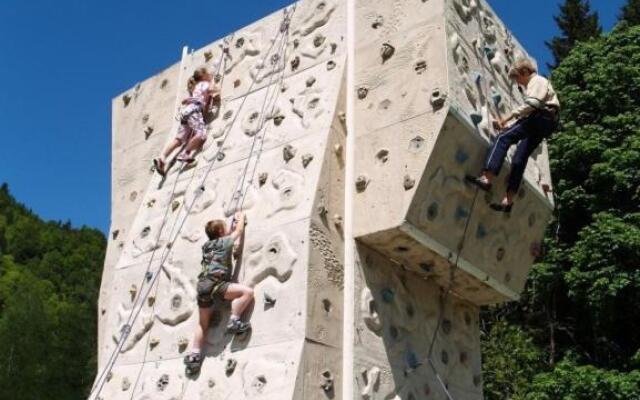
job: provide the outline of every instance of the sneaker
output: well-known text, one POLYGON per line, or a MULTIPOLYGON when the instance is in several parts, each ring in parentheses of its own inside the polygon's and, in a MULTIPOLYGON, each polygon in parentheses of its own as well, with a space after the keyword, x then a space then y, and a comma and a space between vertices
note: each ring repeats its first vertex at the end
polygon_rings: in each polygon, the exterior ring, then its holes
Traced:
POLYGON ((245 332, 252 328, 249 322, 244 322, 238 319, 239 320, 230 320, 226 328, 227 333, 234 334, 240 334, 245 332))
POLYGON ((163 160, 159 158, 155 158, 153 161, 154 166, 156 171, 162 176, 164 177, 166 174, 165 168, 165 164, 163 160))
POLYGON ((177 157, 177 161, 178 161, 182 162, 186 164, 190 164, 194 162, 195 160, 195 158, 193 156, 186 153, 182 153, 177 157))
POLYGON ((184 362, 186 369, 187 374, 197 374, 199 371, 203 362, 203 358, 202 354, 198 353, 189 353, 184 358, 184 362))
POLYGON ((492 186, 491 184, 483 180, 482 178, 469 175, 466 175, 465 178, 466 181, 476 186, 482 190, 486 192, 490 191, 492 186))
POLYGON ((494 211, 501 212, 509 214, 511 211, 513 206, 513 202, 512 204, 503 204, 493 203, 489 205, 494 211))

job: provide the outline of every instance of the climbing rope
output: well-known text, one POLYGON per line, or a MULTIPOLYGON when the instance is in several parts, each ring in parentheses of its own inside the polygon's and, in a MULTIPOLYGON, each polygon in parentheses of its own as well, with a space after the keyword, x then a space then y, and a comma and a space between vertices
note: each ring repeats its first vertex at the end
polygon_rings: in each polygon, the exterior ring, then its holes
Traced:
MULTIPOLYGON (((107 379, 106 378, 113 368, 123 346, 131 331, 132 325, 137 319, 144 306, 144 302, 149 296, 157 281, 164 264, 168 257, 174 244, 178 237, 190 212, 199 196, 203 191, 204 185, 218 157, 215 157, 210 163, 198 191, 187 208, 186 214, 182 220, 174 237, 169 236, 170 240, 166 246, 161 258, 160 267, 151 275, 149 266, 143 279, 151 282, 143 297, 139 297, 140 301, 136 301, 127 322, 123 327, 120 338, 105 367, 96 381, 89 396, 97 399, 102 390, 107 379), (136 305, 140 306, 136 310, 136 305)), ((222 148, 228 137, 230 132, 236 121, 240 110, 243 108, 247 97, 245 96, 235 116, 224 135, 219 147, 222 148)), ((262 66, 271 52, 280 35, 285 32, 281 29, 276 35, 262 62, 262 66)), ((157 243, 166 222, 166 217, 169 212, 165 212, 163 223, 159 232, 157 243)), ((248 90, 250 92, 256 82, 255 76, 248 90)), ((141 371, 144 366, 143 362, 136 381, 136 387, 140 377, 141 371)), ((177 218, 170 232, 173 233, 178 220, 177 218)), ((289 21, 290 16, 285 12, 285 21, 289 21)), ((145 360, 147 355, 148 346, 145 346, 145 360)), ((177 177, 172 193, 174 193, 178 178, 177 177)), ((149 265, 153 262, 154 249, 149 265)), ((135 390, 135 386, 132 392, 132 397, 135 390)), ((286 31, 288 34, 288 26, 286 31)))
MULTIPOLYGON (((137 306, 141 297, 137 296, 134 301, 131 311, 120 333, 120 337, 115 347, 108 360, 106 365, 110 365, 115 362, 117 358, 116 354, 120 353, 123 345, 131 331, 132 318, 134 310, 137 306)), ((138 294, 142 294, 142 289, 146 281, 148 281, 152 262, 154 258, 162 232, 167 221, 168 212, 170 207, 169 202, 165 208, 161 226, 156 237, 152 252, 144 274, 138 286, 140 289, 138 294)), ((99 384, 98 396, 106 380, 107 375, 111 370, 111 368, 105 368, 98 376, 89 395, 89 399, 93 394, 99 384)), ((177 174, 174 183, 170 192, 170 198, 173 198, 179 179, 180 174, 177 174)), ((175 98, 179 98, 181 75, 180 73, 177 85, 178 91, 175 98)), ((182 72, 185 68, 183 59, 180 67, 182 72)))
MULTIPOLYGON (((454 400, 447 386, 441 377, 432 358, 436 339, 442 325, 446 304, 453 289, 455 281, 455 274, 458 268, 459 259, 464 247, 470 222, 474 212, 479 191, 476 187, 470 211, 465 222, 465 226, 463 231, 462 238, 458 246, 454 263, 451 266, 449 270, 449 282, 448 286, 441 295, 439 307, 439 312, 436 326, 431 339, 428 352, 426 359, 448 400, 454 400)), ((418 367, 423 364, 419 362, 418 367)))
MULTIPOLYGON (((257 132, 254 136, 243 171, 234 191, 233 200, 235 204, 231 209, 237 211, 242 209, 249 188, 252 184, 263 149, 264 142, 268 132, 267 117, 274 118, 274 114, 280 90, 282 86, 286 69, 287 48, 289 36, 289 29, 290 19, 294 12, 296 6, 295 4, 291 14, 285 21, 286 34, 283 38, 280 48, 277 54, 282 55, 278 61, 282 63, 282 69, 277 84, 274 89, 273 94, 269 97, 269 91, 273 83, 273 74, 271 74, 269 83, 261 111, 261 118, 259 123, 257 132), (256 154, 256 160, 251 174, 246 189, 244 187, 249 166, 254 153, 255 146, 259 139, 260 146, 256 154), (271 104, 270 111, 266 112, 266 104, 271 104)), ((273 71, 276 71, 275 65, 273 71)))

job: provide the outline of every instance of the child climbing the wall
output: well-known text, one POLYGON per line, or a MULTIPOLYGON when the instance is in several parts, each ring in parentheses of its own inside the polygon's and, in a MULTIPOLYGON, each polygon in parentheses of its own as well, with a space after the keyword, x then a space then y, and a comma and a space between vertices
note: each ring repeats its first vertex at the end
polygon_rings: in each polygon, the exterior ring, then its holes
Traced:
POLYGON ((215 220, 207 222, 205 229, 208 240, 202 247, 202 270, 198 277, 197 290, 197 298, 199 309, 199 323, 196 328, 191 350, 184 360, 188 373, 193 374, 197 373, 203 361, 203 349, 213 310, 214 303, 224 300, 231 300, 231 315, 225 331, 231 334, 244 333, 250 329, 250 323, 240 320, 243 314, 254 298, 253 289, 243 285, 231 282, 232 268, 232 254, 234 250, 234 245, 242 246, 242 241, 246 219, 244 213, 235 213, 235 227, 228 231, 224 220, 215 220))
POLYGON ((516 61, 508 77, 524 88, 524 104, 510 113, 506 118, 493 121, 496 128, 502 131, 489 151, 483 172, 479 177, 467 176, 466 180, 485 191, 490 191, 494 179, 499 173, 509 148, 514 144, 518 144, 517 148, 512 160, 512 168, 508 181, 506 193, 501 203, 493 203, 489 206, 494 210, 499 212, 510 213, 512 209, 515 195, 519 188, 530 156, 544 139, 550 137, 558 125, 560 105, 557 95, 550 82, 545 78, 537 74, 537 69, 530 60, 522 59, 516 61), (506 126, 513 119, 517 120, 510 127, 506 126))
POLYGON ((212 77, 206 68, 202 67, 194 71, 193 75, 189 78, 187 88, 190 96, 182 101, 182 105, 177 116, 180 122, 179 130, 175 138, 168 144, 159 157, 153 160, 155 169, 163 177, 166 173, 167 158, 178 148, 184 146, 182 153, 177 158, 178 161, 189 163, 194 162, 194 154, 201 149, 206 140, 206 129, 204 120, 204 116, 212 100, 220 95, 219 89, 215 88, 212 83, 212 77))

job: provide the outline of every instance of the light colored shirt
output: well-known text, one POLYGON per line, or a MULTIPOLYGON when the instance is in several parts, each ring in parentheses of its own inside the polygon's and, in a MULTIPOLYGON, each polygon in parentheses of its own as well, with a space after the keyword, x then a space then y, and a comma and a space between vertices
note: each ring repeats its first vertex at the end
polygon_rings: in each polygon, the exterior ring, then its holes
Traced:
POLYGON ((196 84, 192 94, 187 100, 188 103, 193 104, 199 104, 202 108, 207 104, 210 96, 210 92, 209 91, 212 84, 208 81, 201 81, 196 84))
POLYGON ((524 95, 525 99, 524 104, 513 111, 511 116, 518 118, 523 118, 528 116, 537 110, 541 110, 551 108, 556 108, 559 112, 560 103, 555 91, 549 80, 537 74, 534 74, 526 86, 524 95))

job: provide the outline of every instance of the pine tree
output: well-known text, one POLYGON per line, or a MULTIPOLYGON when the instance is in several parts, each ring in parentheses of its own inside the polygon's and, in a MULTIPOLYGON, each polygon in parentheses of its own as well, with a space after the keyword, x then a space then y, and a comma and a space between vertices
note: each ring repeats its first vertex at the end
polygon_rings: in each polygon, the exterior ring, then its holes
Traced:
POLYGON ((568 54, 577 42, 587 40, 599 36, 602 32, 597 12, 592 12, 590 5, 589 0, 566 0, 560 7, 559 14, 553 18, 561 30, 561 35, 553 38, 550 42, 546 42, 547 47, 551 50, 556 64, 549 65, 549 68, 556 68, 568 54))
POLYGON ((625 21, 630 26, 640 25, 640 0, 628 0, 626 5, 622 7, 620 18, 621 21, 625 21))

